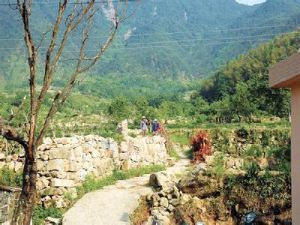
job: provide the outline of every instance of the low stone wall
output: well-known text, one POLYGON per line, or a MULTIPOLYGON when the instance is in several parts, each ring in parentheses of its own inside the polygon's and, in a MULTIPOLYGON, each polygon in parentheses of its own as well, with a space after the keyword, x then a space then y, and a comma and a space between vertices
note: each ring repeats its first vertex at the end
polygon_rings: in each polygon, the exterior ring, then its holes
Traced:
MULTIPOLYGON (((126 170, 132 168, 153 164, 166 164, 168 156, 165 144, 165 139, 159 136, 147 137, 138 137, 134 138, 126 136, 122 142, 118 143, 112 139, 93 135, 87 136, 77 136, 66 138, 60 138, 54 139, 48 138, 44 139, 44 143, 39 148, 37 155, 38 178, 37 187, 41 195, 41 203, 46 206, 55 205, 56 208, 65 207, 67 203, 65 202, 64 197, 67 193, 72 195, 76 195, 76 187, 80 185, 88 175, 92 175, 99 177, 107 175, 113 172, 113 170, 120 169, 126 170)), ((19 166, 19 162, 13 161, 10 162, 12 168, 14 164, 19 166)))
POLYGON ((14 207, 21 191, 21 189, 15 188, 11 188, 0 186, 0 224, 5 225, 9 225, 12 218, 13 214, 14 207))

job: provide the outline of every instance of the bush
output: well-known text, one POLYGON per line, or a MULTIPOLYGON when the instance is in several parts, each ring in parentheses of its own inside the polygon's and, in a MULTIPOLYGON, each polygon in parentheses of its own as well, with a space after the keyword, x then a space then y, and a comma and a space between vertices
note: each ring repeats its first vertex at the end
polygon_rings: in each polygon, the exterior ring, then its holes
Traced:
POLYGON ((212 171, 217 177, 221 177, 223 176, 225 171, 224 162, 224 158, 223 154, 219 154, 214 158, 212 171))
POLYGON ((22 185, 22 173, 16 172, 15 172, 7 167, 8 166, 4 166, 4 167, 0 169, 0 185, 15 187, 21 187, 22 185))
POLYGON ((191 141, 192 149, 194 156, 193 161, 196 162, 202 162, 205 160, 205 156, 207 155, 211 155, 212 151, 211 148, 211 144, 207 132, 203 131, 199 131, 192 137, 191 141))
POLYGON ((47 208, 41 207, 43 206, 37 206, 34 211, 33 216, 33 224, 36 225, 44 224, 44 221, 47 217, 60 218, 63 216, 63 212, 65 212, 61 209, 58 209, 53 207, 47 208))
POLYGON ((257 157, 261 157, 263 154, 263 152, 260 146, 256 145, 251 145, 250 148, 246 149, 243 153, 243 156, 257 157))

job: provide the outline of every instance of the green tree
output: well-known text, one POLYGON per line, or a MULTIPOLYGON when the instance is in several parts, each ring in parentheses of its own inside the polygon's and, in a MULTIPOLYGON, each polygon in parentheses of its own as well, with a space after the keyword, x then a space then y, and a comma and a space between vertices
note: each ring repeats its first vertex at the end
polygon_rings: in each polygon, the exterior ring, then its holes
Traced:
POLYGON ((113 100, 108 108, 108 112, 109 114, 113 119, 115 123, 117 123, 125 119, 127 119, 130 117, 131 113, 131 109, 130 105, 128 101, 125 97, 118 97, 113 100))
POLYGON ((240 118, 239 119, 240 122, 242 117, 246 117, 250 120, 251 119, 251 115, 256 111, 256 105, 251 100, 251 95, 248 88, 248 85, 244 83, 239 83, 236 87, 236 94, 231 97, 230 98, 230 103, 231 111, 240 118))

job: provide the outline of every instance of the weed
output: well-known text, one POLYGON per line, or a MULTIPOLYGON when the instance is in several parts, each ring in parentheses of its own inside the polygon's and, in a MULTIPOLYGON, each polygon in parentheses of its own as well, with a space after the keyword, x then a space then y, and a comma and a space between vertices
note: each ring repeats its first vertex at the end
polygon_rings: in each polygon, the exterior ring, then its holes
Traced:
POLYGON ((216 176, 220 178, 221 177, 223 176, 225 171, 224 162, 224 158, 223 154, 219 154, 215 156, 213 163, 212 171, 216 176))
POLYGON ((0 184, 2 185, 14 187, 21 187, 22 185, 22 173, 20 172, 15 172, 7 167, 9 166, 4 166, 4 167, 0 169, 0 184))
POLYGON ((33 219, 33 224, 36 225, 44 224, 45 218, 50 217, 57 218, 61 218, 63 216, 64 210, 55 208, 54 207, 46 208, 45 208, 41 206, 37 206, 34 211, 32 221, 33 219))
POLYGON ((177 152, 176 150, 172 149, 169 151, 169 155, 177 160, 181 159, 180 158, 180 157, 177 152))

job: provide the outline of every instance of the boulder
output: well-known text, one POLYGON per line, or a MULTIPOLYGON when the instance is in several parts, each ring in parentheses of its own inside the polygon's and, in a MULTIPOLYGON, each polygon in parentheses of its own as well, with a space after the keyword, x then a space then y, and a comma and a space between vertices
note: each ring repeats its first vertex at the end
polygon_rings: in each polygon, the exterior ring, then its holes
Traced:
POLYGON ((162 187, 167 185, 169 181, 168 177, 160 173, 154 173, 156 174, 151 174, 149 180, 149 185, 153 187, 162 187))

